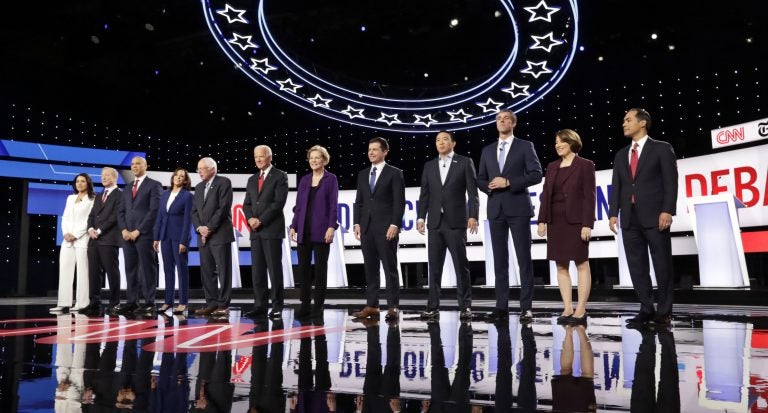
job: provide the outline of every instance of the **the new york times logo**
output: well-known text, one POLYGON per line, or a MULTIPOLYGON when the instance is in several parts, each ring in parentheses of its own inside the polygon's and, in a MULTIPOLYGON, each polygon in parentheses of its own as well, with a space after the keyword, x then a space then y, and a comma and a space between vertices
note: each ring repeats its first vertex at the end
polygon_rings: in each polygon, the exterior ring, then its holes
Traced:
POLYGON ((768 122, 763 122, 765 123, 759 123, 758 126, 758 134, 762 137, 768 137, 768 122))

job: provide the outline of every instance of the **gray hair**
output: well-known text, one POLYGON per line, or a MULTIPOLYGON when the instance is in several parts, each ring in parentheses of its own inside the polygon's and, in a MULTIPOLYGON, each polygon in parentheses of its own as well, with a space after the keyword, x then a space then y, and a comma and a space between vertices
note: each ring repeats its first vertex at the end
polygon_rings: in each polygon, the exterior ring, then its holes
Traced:
POLYGON ((269 146, 265 145, 259 145, 254 148, 254 152, 257 150, 262 149, 266 151, 267 155, 267 156, 272 157, 273 154, 271 149, 269 146))
POLYGON ((205 157, 200 160, 200 161, 204 162, 206 166, 210 167, 211 168, 216 171, 217 171, 217 164, 215 160, 213 158, 209 157, 205 157))
POLYGON ((118 173, 116 169, 111 167, 103 167, 102 169, 102 173, 106 171, 110 173, 115 180, 117 181, 118 177, 118 173))

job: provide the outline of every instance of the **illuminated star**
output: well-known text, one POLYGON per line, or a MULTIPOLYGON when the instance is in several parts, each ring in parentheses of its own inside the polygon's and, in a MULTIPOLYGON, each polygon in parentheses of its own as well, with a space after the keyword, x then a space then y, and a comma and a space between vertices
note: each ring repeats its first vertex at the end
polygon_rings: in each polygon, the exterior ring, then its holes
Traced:
POLYGON ((500 108, 503 104, 503 103, 493 101, 491 98, 487 98, 489 99, 484 103, 475 103, 482 108, 483 108, 483 113, 495 113, 499 112, 500 108), (493 106, 493 108, 490 107, 493 106))
POLYGON ((224 10, 217 10, 216 13, 223 16, 227 18, 229 25, 236 22, 240 22, 248 24, 249 23, 243 16, 246 12, 246 10, 241 10, 235 9, 228 4, 226 4, 224 10))
POLYGON ((383 112, 381 112, 381 117, 375 120, 387 123, 388 126, 390 126, 394 123, 401 123, 398 118, 398 114, 386 114, 383 112))
POLYGON ((357 118, 361 118, 365 119, 365 117, 363 114, 364 109, 358 109, 351 107, 353 106, 348 105, 346 109, 340 112, 345 114, 351 119, 357 118))
POLYGON ((513 82, 512 82, 510 87, 502 89, 502 91, 510 94, 514 98, 521 96, 530 96, 528 91, 529 85, 519 85, 513 82))
POLYGON ((276 66, 271 66, 268 62, 268 58, 259 59, 251 58, 252 64, 250 67, 251 69, 260 71, 265 74, 272 70, 277 70, 276 66))
POLYGON ((307 99, 312 102, 314 108, 315 107, 322 107, 328 109, 330 109, 329 104, 332 100, 333 99, 326 99, 322 98, 319 94, 317 94, 312 98, 307 99))
POLYGON ((532 35, 531 37, 536 43, 529 49, 540 49, 545 50, 549 53, 551 53, 552 46, 553 47, 564 43, 562 42, 564 41, 554 40, 552 31, 546 35, 542 36, 538 36, 532 35), (543 42, 545 39, 546 43, 543 42))
POLYGON ((293 93, 296 93, 297 89, 303 87, 303 85, 293 83, 292 79, 288 78, 288 79, 282 81, 278 80, 277 83, 280 84, 280 89, 281 91, 285 90, 289 91, 293 93))
POLYGON ((433 119, 431 114, 426 115, 422 116, 414 114, 415 119, 414 124, 422 124, 427 127, 429 127, 432 123, 436 123, 437 121, 433 119))
POLYGON ((551 23, 551 15, 561 9, 554 7, 548 7, 545 0, 541 0, 536 6, 530 7, 523 7, 528 12, 532 14, 528 22, 532 22, 538 20, 542 20, 551 23))
POLYGON ((471 117, 471 115, 466 113, 463 109, 460 109, 460 110, 453 112, 448 111, 447 114, 451 116, 450 122, 451 121, 459 121, 465 123, 466 123, 467 119, 471 117))
POLYGON ((234 44, 238 46, 243 50, 247 50, 249 48, 258 48, 257 44, 252 43, 252 35, 242 36, 237 33, 233 33, 234 37, 228 40, 229 43, 234 44))
POLYGON ((547 61, 537 62, 526 61, 528 68, 521 70, 521 73, 525 73, 529 74, 535 78, 537 78, 541 75, 547 73, 552 73, 552 70, 546 67, 547 61), (536 69, 533 68, 536 67, 536 69))

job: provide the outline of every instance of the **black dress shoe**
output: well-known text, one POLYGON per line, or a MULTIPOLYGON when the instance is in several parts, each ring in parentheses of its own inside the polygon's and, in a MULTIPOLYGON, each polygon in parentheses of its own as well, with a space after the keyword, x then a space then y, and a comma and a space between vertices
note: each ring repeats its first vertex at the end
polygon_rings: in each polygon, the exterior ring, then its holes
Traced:
POLYGON ((282 319, 282 311, 280 310, 273 310, 269 312, 268 317, 273 320, 278 320, 282 319))
POLYGON ((242 315, 249 318, 257 318, 266 317, 267 313, 266 309, 262 307, 254 307, 254 308, 247 312, 242 315))
POLYGON ((496 309, 494 309, 488 314, 488 318, 492 321, 496 321, 507 320, 509 319, 509 314, 508 310, 496 309))
POLYGON ((667 314, 656 314, 656 315, 653 320, 654 324, 662 326, 666 326, 671 325, 672 321, 672 319, 671 315, 667 314))
POLYGON ((309 305, 302 304, 299 308, 295 311, 294 316, 295 319, 302 319, 309 318, 311 314, 311 311, 309 305))
POLYGON ((126 314, 133 313, 138 307, 138 305, 134 303, 127 303, 122 305, 121 305, 116 312, 119 314, 126 314))
POLYGON ((134 313, 139 314, 148 314, 152 313, 157 310, 156 309, 154 305, 147 304, 145 305, 141 305, 137 307, 134 311, 134 313))
POLYGON ((533 315, 531 310, 525 310, 523 311, 522 311, 519 317, 519 321, 522 323, 529 323, 533 321, 533 315))
POLYGON ((586 312, 584 315, 580 317, 570 316, 568 321, 567 324, 570 325, 581 325, 586 326, 587 324, 587 317, 586 312))
POLYGON ((651 321, 656 317, 653 313, 641 312, 635 316, 631 318, 626 320, 627 325, 628 324, 645 324, 651 321))
POLYGON ((423 320, 428 320, 428 321, 440 319, 439 318, 440 315, 438 310, 428 310, 420 313, 420 318, 423 320))
POLYGON ((465 321, 469 321, 472 319, 473 315, 471 308, 467 307, 460 311, 459 318, 461 320, 465 321))
POLYGON ((557 316, 556 323, 559 325, 565 325, 569 323, 571 316, 572 315, 562 315, 558 317, 557 316))

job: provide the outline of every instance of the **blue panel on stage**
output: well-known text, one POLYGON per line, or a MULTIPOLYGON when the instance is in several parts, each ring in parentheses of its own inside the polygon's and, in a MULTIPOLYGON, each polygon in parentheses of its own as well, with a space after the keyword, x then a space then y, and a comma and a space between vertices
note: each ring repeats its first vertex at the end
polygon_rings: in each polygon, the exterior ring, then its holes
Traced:
MULTIPOLYGON (((80 166, 58 165, 0 160, 0 176, 27 179, 35 179, 59 181, 71 181, 74 177, 80 173, 88 173, 95 182, 100 182, 101 168, 86 167, 80 166)), ((118 174, 118 185, 124 185, 125 182, 120 174, 118 174)))
POLYGON ((136 156, 146 157, 146 153, 127 151, 87 148, 66 146, 4 140, 0 140, 0 155, 15 158, 68 162, 79 162, 87 164, 93 164, 96 159, 99 165, 126 166, 130 166, 131 159, 136 156))
POLYGON ((69 185, 42 184, 36 183, 29 183, 29 187, 27 209, 27 214, 59 215, 63 213, 67 196, 73 193, 73 188, 69 185))

